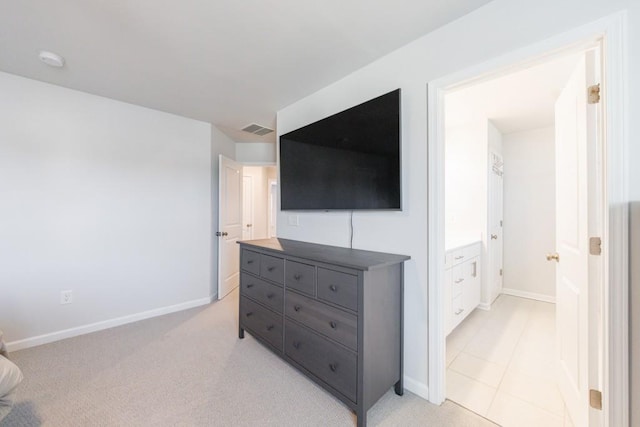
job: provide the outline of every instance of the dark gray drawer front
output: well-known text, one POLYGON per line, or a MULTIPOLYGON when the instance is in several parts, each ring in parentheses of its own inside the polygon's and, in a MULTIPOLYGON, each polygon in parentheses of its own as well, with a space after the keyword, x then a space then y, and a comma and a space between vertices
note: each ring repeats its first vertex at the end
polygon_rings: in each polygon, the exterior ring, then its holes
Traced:
POLYGON ((260 276, 272 281, 282 284, 284 283, 284 260, 281 258, 271 256, 263 254, 261 254, 260 265, 260 276))
POLYGON ((246 327, 252 333, 257 335, 265 340, 281 351, 282 351, 283 334, 282 331, 282 316, 276 314, 245 297, 240 297, 240 319, 241 327, 246 327))
POLYGON ((240 285, 241 295, 249 297, 261 303, 271 309, 280 313, 282 313, 283 307, 283 288, 265 281, 243 272, 241 275, 240 285))
POLYGON ((357 311, 357 276, 319 267, 317 280, 318 284, 317 294, 318 298, 325 300, 352 310, 357 311))
POLYGON ((356 351, 357 351, 357 317, 341 310, 327 305, 321 302, 287 291, 286 296, 285 314, 289 317, 330 338, 356 351))
POLYGON ((292 288, 310 295, 315 296, 316 278, 315 266, 288 260, 286 262, 286 272, 285 283, 288 288, 292 288))
POLYGON ((357 403, 356 389, 357 367, 357 358, 355 354, 332 343, 301 326, 297 325, 291 321, 286 321, 285 346, 285 354, 352 401, 357 403))
POLYGON ((243 248, 241 259, 241 269, 252 273, 257 275, 260 271, 260 254, 243 248))

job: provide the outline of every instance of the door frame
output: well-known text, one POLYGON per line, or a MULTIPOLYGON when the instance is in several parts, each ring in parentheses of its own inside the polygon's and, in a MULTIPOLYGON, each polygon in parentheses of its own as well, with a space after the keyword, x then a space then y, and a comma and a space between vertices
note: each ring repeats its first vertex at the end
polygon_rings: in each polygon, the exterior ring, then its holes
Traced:
POLYGON ((445 399, 445 364, 444 277, 444 150, 445 146, 444 125, 444 99, 445 91, 498 76, 567 54, 582 51, 600 41, 603 45, 602 59, 603 63, 604 111, 605 132, 604 139, 606 163, 603 187, 605 193, 603 246, 604 282, 600 293, 602 310, 602 379, 603 407, 601 418, 603 426, 629 426, 629 383, 628 302, 629 288, 628 231, 628 184, 629 168, 626 156, 628 149, 627 115, 625 90, 628 86, 626 66, 627 44, 626 12, 619 12, 594 22, 431 82, 427 86, 428 118, 428 264, 428 383, 429 401, 440 405, 445 399))

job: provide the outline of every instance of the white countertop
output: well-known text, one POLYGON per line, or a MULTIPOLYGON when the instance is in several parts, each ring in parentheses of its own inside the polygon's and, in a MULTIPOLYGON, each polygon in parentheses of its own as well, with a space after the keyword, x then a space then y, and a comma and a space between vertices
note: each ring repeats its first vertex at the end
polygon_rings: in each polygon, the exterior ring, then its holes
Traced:
POLYGON ((445 251, 453 250, 476 243, 478 243, 482 241, 480 233, 449 233, 445 235, 445 251))

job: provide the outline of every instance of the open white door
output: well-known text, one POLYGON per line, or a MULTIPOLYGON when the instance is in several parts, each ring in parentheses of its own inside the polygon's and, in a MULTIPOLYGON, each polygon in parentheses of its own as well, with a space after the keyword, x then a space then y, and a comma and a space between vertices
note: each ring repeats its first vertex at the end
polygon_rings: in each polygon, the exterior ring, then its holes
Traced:
POLYGON ((488 202, 488 230, 489 238, 487 239, 488 263, 488 281, 489 283, 486 303, 491 304, 500 293, 503 285, 503 178, 503 161, 502 156, 493 152, 489 152, 488 202))
POLYGON ((557 101, 555 109, 556 123, 556 252, 547 255, 547 259, 557 262, 556 275, 556 316, 558 367, 558 385, 569 413, 575 426, 589 426, 589 376, 594 360, 590 360, 590 323, 599 322, 598 312, 593 313, 594 299, 598 298, 597 292, 588 292, 595 280, 599 280, 598 268, 589 267, 589 236, 598 228, 597 213, 598 193, 594 169, 589 170, 590 165, 597 156, 598 115, 593 113, 597 105, 588 104, 588 89, 597 74, 596 52, 588 52, 580 60, 557 101))
POLYGON ((216 234, 218 239, 218 300, 222 298, 239 285, 239 246, 237 242, 242 234, 242 195, 243 177, 241 165, 221 155, 219 159, 219 203, 218 230, 216 234))

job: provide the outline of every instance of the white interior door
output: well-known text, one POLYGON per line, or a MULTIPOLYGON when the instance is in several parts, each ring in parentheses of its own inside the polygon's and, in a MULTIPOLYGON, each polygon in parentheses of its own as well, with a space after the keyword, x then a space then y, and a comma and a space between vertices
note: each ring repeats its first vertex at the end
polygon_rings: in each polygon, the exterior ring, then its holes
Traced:
POLYGON ((221 155, 219 159, 219 209, 217 238, 218 242, 218 298, 221 299, 239 285, 239 246, 237 242, 242 234, 242 205, 243 201, 242 196, 243 177, 241 165, 221 155))
POLYGON ((243 219, 242 224, 242 240, 251 240, 253 237, 253 220, 254 214, 253 199, 253 176, 243 176, 243 206, 242 215, 243 219))
POLYGON ((269 182, 269 206, 268 229, 268 238, 276 237, 277 208, 277 181, 270 179, 269 182))
POLYGON ((491 152, 489 156, 488 200, 488 248, 488 263, 489 271, 487 277, 489 282, 488 287, 488 299, 487 303, 492 303, 502 290, 503 282, 503 171, 503 159, 501 155, 491 152))
POLYGON ((589 343, 590 335, 589 324, 597 319, 590 319, 589 300, 590 273, 589 268, 589 258, 590 212, 594 211, 594 200, 590 200, 589 159, 597 147, 595 129, 597 117, 591 113, 594 106, 587 103, 587 88, 596 72, 596 59, 594 54, 588 54, 581 58, 566 86, 561 93, 555 105, 556 127, 556 252, 547 256, 550 261, 556 261, 556 316, 558 368, 558 385, 574 425, 579 426, 589 425, 589 374, 590 364, 589 343))

